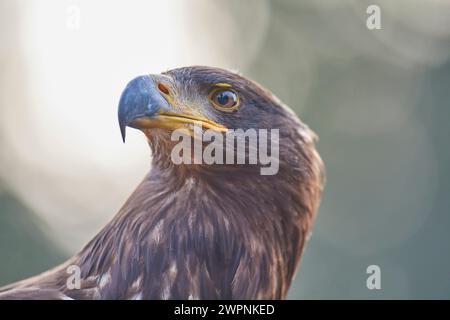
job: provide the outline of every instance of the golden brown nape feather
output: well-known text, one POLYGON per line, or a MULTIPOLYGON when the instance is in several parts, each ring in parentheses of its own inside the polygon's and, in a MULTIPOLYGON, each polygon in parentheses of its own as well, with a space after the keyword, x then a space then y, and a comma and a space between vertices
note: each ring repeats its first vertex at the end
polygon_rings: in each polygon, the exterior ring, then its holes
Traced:
MULTIPOLYGON (((64 265, 43 275, 5 288, 0 298, 39 298, 110 299, 276 299, 285 298, 297 267, 317 211, 323 186, 324 165, 315 148, 315 134, 297 118, 295 114, 268 91, 257 84, 241 76, 221 69, 205 67, 189 67, 169 71, 162 75, 139 77, 130 82, 122 96, 119 109, 119 120, 124 137, 126 125, 141 129, 147 137, 152 151, 152 169, 114 218, 83 249, 64 265), (278 170, 274 175, 261 175, 261 164, 175 164, 170 157, 174 142, 169 138, 175 129, 162 122, 161 114, 174 114, 195 117, 215 128, 279 130, 279 136, 268 135, 268 145, 279 147, 278 170), (66 286, 66 267, 73 264, 80 268, 81 282, 80 288, 71 289, 66 286)), ((252 148, 244 148, 246 161, 252 148)), ((224 149, 238 151, 234 146, 224 145, 224 149)), ((178 117, 176 122, 191 120, 178 117)))

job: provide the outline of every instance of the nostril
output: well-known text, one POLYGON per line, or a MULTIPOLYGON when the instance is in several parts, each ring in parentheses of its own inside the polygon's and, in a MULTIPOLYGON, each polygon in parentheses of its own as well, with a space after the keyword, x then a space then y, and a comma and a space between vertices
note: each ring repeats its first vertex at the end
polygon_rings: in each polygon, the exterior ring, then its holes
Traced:
POLYGON ((161 83, 157 83, 159 84, 157 86, 159 91, 166 95, 170 95, 170 92, 167 86, 161 83))

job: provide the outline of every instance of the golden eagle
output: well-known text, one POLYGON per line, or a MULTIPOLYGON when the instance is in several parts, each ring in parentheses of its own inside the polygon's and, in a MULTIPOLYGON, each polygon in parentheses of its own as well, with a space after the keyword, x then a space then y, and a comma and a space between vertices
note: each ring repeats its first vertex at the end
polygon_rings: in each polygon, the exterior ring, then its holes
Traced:
MULTIPOLYGON (((126 126, 139 129, 145 134, 151 149, 151 170, 112 220, 78 253, 61 265, 40 275, 0 288, 0 299, 284 299, 296 270, 318 208, 323 186, 324 166, 314 144, 316 136, 293 112, 270 92, 254 82, 234 73, 218 68, 195 66, 171 70, 159 75, 148 75, 135 78, 127 86, 121 96, 118 113, 121 132, 124 139, 126 126), (276 173, 262 174, 261 168, 264 164, 245 161, 256 147, 249 142, 242 150, 223 140, 223 151, 236 151, 231 161, 241 157, 240 161, 173 163, 173 149, 179 141, 174 141, 172 133, 182 128, 193 141, 199 137, 192 134, 194 125, 198 125, 225 137, 231 129, 251 130, 277 130, 277 141, 270 135, 265 135, 272 149, 277 148, 276 173), (68 286, 72 268, 79 268, 78 285, 68 286)), ((200 147, 207 148, 203 140, 200 147)))

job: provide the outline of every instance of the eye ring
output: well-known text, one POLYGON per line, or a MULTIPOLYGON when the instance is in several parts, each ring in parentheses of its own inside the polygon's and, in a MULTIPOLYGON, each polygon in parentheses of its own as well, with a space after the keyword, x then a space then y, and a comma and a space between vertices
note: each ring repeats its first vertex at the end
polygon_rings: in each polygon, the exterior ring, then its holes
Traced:
POLYGON ((212 90, 209 96, 209 99, 215 108, 221 111, 228 112, 234 112, 239 108, 240 104, 240 98, 238 94, 234 90, 230 88, 224 88, 220 87, 212 90))

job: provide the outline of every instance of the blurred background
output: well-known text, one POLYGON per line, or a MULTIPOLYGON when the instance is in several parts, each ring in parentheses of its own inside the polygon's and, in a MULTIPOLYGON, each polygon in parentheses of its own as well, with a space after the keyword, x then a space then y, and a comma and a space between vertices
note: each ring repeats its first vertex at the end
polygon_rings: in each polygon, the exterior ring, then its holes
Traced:
POLYGON ((320 137, 318 148, 327 166, 328 180, 314 232, 289 295, 290 299, 367 299, 450 298, 450 0, 351 1, 248 0, 244 1, 114 1, 62 0, 32 1, 0 0, 0 285, 43 271, 75 253, 114 215, 149 169, 150 162, 148 146, 140 133, 130 130, 127 144, 122 144, 117 121, 116 110, 121 91, 129 80, 138 75, 159 72, 176 67, 196 64, 223 67, 239 71, 269 88, 293 109, 320 137), (381 30, 369 30, 366 26, 367 8, 372 3, 381 7, 381 30), (381 270, 381 290, 368 290, 366 267, 377 264, 381 270))

